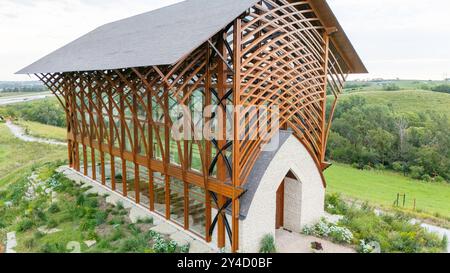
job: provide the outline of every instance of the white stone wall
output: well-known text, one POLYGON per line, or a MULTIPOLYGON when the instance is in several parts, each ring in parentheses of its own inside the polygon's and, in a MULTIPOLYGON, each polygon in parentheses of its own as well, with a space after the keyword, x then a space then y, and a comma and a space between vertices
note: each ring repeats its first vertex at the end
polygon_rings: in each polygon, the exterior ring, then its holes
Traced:
POLYGON ((298 184, 294 184, 289 181, 287 191, 294 187, 294 192, 286 194, 288 201, 285 205, 285 220, 293 215, 293 219, 288 219, 287 224, 295 231, 300 231, 302 226, 318 221, 324 214, 324 203, 325 191, 319 170, 305 147, 292 135, 282 146, 266 171, 256 192, 248 213, 247 218, 240 223, 240 251, 250 253, 258 252, 261 240, 266 234, 272 234, 275 238, 276 193, 282 181, 290 170, 299 180, 298 184), (297 207, 288 207, 288 205, 293 205, 297 207))

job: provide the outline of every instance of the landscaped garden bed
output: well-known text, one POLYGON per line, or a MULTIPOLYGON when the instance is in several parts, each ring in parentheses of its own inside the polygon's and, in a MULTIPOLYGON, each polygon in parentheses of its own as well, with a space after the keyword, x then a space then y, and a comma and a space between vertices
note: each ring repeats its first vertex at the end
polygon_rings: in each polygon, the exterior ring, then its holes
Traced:
POLYGON ((14 251, 30 253, 101 252, 115 252, 126 253, 130 252, 145 253, 164 253, 185 252, 189 251, 189 245, 181 246, 167 237, 149 229, 154 227, 152 218, 142 219, 133 224, 129 217, 129 211, 121 204, 113 205, 108 203, 105 196, 88 193, 89 187, 83 187, 74 183, 55 171, 57 167, 55 164, 46 164, 25 175, 21 180, 8 186, 0 192, 0 242, 3 242, 7 232, 16 232, 17 246, 14 251))
POLYGON ((334 224, 329 222, 324 219, 315 225, 306 227, 305 226, 304 233, 310 235, 327 238, 334 242, 343 244, 352 245, 356 248, 358 252, 367 253, 378 251, 385 253, 436 253, 445 252, 447 247, 447 237, 441 239, 438 235, 428 232, 418 224, 411 223, 411 218, 404 214, 400 213, 376 213, 375 210, 366 203, 362 205, 353 204, 349 205, 341 199, 339 195, 328 195, 326 199, 326 208, 327 212, 335 215, 341 215, 343 218, 334 224))

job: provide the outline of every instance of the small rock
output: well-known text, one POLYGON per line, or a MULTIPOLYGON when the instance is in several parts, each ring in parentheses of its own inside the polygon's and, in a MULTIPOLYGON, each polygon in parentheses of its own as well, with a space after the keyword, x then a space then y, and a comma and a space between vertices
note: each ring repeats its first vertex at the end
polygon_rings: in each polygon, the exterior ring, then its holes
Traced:
POLYGON ((88 241, 84 241, 84 242, 88 248, 90 248, 96 244, 97 242, 95 240, 92 240, 88 241))
POLYGON ((9 232, 11 233, 7 233, 7 238, 6 253, 16 253, 16 251, 14 249, 17 245, 16 237, 16 233, 14 232, 9 232))
POLYGON ((150 218, 151 216, 151 214, 147 211, 138 207, 132 207, 130 212, 129 217, 132 222, 132 223, 136 223, 140 220, 138 219, 143 219, 150 218))
POLYGON ((40 227, 39 226, 38 231, 44 234, 48 234, 46 235, 53 234, 59 232, 63 231, 62 230, 55 228, 51 229, 47 229, 47 227, 43 226, 44 227, 40 227))

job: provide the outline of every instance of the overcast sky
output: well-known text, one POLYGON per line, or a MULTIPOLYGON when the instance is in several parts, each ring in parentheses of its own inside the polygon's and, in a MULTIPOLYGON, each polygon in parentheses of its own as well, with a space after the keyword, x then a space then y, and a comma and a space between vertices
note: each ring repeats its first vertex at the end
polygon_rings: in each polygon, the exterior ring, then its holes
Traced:
MULTIPOLYGON (((450 78, 450 1, 446 0, 327 0, 371 73, 367 75, 356 75, 351 78, 374 78, 431 79, 442 79, 446 75, 450 78)), ((16 71, 95 28, 100 25, 167 5, 181 1, 179 0, 0 0, 0 80, 30 80, 28 76, 13 75, 16 71)))

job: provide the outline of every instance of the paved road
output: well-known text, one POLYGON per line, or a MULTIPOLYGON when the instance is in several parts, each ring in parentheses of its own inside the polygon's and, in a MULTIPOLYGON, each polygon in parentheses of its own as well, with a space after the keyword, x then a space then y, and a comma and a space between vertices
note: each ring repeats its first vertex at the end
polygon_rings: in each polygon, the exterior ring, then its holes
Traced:
POLYGON ((41 94, 25 95, 18 96, 6 97, 0 98, 0 106, 5 105, 13 104, 31 101, 35 100, 39 100, 47 98, 52 96, 52 93, 50 92, 46 92, 41 94))

